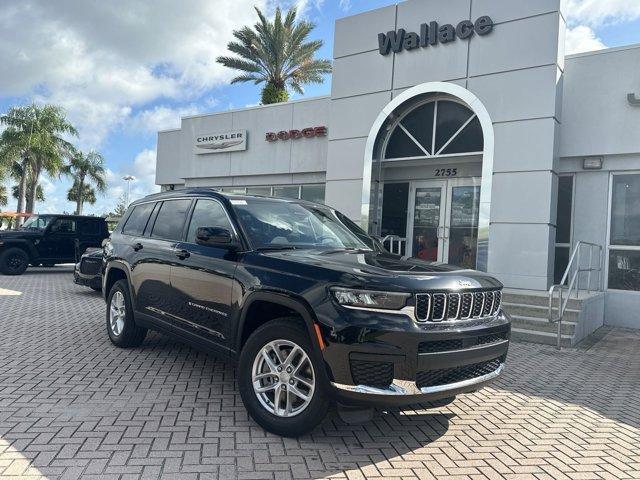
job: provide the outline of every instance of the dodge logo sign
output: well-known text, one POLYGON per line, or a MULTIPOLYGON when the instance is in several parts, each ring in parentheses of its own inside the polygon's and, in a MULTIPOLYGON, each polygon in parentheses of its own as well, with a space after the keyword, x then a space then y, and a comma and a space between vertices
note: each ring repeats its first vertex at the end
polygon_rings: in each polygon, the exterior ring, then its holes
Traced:
POLYGON ((318 137, 327 135, 327 126, 318 126, 316 127, 310 127, 299 130, 295 129, 289 130, 284 130, 277 132, 267 132, 265 136, 265 141, 274 142, 278 140, 286 140, 293 139, 318 137))
POLYGON ((199 154, 216 153, 246 150, 247 146, 246 143, 247 137, 246 130, 237 130, 237 131, 206 134, 198 135, 195 140, 194 154, 199 154))

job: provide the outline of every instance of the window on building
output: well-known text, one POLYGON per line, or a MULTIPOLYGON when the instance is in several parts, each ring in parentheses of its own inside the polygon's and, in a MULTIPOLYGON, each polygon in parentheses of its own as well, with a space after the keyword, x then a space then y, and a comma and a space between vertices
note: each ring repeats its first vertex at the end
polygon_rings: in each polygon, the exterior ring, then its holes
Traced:
POLYGON ((293 186, 290 185, 286 186, 278 186, 273 188, 273 197, 287 198, 298 199, 299 197, 299 192, 300 186, 293 186))
POLYGON ((408 158, 441 156, 463 154, 477 154, 482 152, 484 147, 482 128, 479 120, 474 112, 464 105, 458 102, 446 99, 441 99, 419 104, 410 110, 400 115, 399 119, 394 123, 385 148, 384 159, 404 159, 408 158))
POLYGON ((196 204, 191 219, 187 236, 187 242, 196 243, 196 232, 199 227, 213 227, 224 228, 232 232, 233 230, 223 206, 218 201, 199 199, 196 204))
POLYGON ((247 194, 252 195, 270 196, 272 195, 271 191, 271 187, 266 186, 268 187, 247 187, 246 192, 247 194))
POLYGON ((157 215, 151 234, 152 237, 169 240, 181 240, 182 236, 183 228, 188 211, 191 204, 191 199, 183 199, 181 200, 169 200, 163 202, 157 215))
POLYGON ((554 283, 559 284, 568 264, 571 248, 572 215, 573 209, 573 192, 574 176, 559 176, 559 184, 557 210, 557 221, 555 251, 554 283))
POLYGON ((608 288, 612 289, 640 291, 640 174, 624 174, 620 175, 613 175, 612 186, 611 217, 610 228, 608 282, 608 288))
POLYGON ((325 185, 302 185, 301 190, 301 194, 300 198, 304 200, 319 203, 324 203, 325 199, 325 185))

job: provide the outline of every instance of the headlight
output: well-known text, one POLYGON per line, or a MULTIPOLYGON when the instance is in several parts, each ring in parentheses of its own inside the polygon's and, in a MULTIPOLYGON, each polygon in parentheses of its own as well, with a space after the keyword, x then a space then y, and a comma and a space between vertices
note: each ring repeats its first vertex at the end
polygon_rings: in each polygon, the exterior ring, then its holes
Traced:
POLYGON ((408 293, 382 292, 378 291, 359 290, 340 288, 332 288, 331 291, 336 301, 341 305, 349 307, 353 307, 377 309, 400 310, 405 306, 407 298, 412 295, 408 293))

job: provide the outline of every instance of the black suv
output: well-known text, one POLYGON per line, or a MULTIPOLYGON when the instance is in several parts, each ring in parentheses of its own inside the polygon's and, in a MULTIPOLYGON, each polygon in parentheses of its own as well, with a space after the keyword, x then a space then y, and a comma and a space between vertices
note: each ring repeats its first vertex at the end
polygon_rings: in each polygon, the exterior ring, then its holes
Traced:
POLYGON ((35 215, 28 218, 20 229, 0 231, 0 272, 6 275, 21 275, 29 265, 38 266, 52 266, 56 264, 75 262, 88 247, 101 247, 102 241, 109 236, 105 219, 100 217, 67 215, 35 215))
POLYGON ((103 289, 107 304, 106 325, 111 342, 120 347, 140 346, 148 329, 161 330, 191 344, 238 361, 237 379, 242 400, 252 417, 268 431, 293 437, 313 429, 325 416, 332 400, 347 408, 403 405, 443 399, 478 389, 502 373, 509 343, 510 319, 501 308, 501 283, 487 274, 390 254, 343 214, 325 206, 296 200, 222 194, 210 189, 189 189, 150 195, 131 206, 105 246, 103 289))

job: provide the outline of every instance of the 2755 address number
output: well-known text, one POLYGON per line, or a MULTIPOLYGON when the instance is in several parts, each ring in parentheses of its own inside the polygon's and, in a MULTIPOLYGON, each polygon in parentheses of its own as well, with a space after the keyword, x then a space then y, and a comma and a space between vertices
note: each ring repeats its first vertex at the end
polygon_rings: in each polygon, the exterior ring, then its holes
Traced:
POLYGON ((444 168, 442 169, 435 169, 435 176, 438 177, 450 177, 457 176, 458 174, 458 169, 456 168, 444 168))

